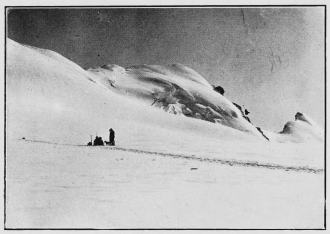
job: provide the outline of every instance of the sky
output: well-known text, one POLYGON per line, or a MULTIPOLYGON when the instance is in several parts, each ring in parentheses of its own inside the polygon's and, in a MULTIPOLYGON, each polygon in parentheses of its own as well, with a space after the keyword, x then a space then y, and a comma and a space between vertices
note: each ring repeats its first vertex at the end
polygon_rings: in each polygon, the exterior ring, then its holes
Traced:
POLYGON ((222 7, 202 8, 135 8, 17 8, 7 9, 7 36, 17 42, 55 51, 84 68, 96 67, 107 64, 115 64, 124 67, 136 64, 156 64, 161 65, 180 63, 193 69, 204 77, 210 84, 223 87, 225 91, 224 95, 230 100, 242 106, 250 111, 249 117, 254 125, 269 130, 277 132, 282 130, 286 122, 293 121, 296 112, 303 112, 316 121, 320 126, 324 128, 325 110, 325 44, 324 7, 312 7, 292 8, 288 7, 264 8, 226 8, 222 7))

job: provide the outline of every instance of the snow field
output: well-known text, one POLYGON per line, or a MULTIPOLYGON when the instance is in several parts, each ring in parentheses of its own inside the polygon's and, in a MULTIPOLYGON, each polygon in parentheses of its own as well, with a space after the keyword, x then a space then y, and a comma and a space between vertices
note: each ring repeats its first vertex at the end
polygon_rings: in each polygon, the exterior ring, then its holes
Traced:
POLYGON ((58 145, 21 141, 15 141, 8 147, 7 168, 7 227, 43 228, 289 228, 323 228, 323 173, 320 174, 246 167, 239 167, 199 161, 145 154, 138 154, 130 152, 107 150, 101 147, 86 147, 58 145))

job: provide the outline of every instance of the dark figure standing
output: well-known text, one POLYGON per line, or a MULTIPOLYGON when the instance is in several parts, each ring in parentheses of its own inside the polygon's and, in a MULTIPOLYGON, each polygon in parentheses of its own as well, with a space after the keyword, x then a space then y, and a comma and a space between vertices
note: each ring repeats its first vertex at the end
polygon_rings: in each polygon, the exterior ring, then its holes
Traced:
POLYGON ((103 147, 104 143, 102 139, 102 137, 99 137, 99 145, 102 145, 103 147))
POLYGON ((115 137, 115 133, 113 129, 112 128, 108 131, 110 131, 109 137, 109 141, 110 145, 115 145, 115 139, 114 141, 115 137))
POLYGON ((98 145, 98 136, 96 136, 96 138, 94 140, 94 145, 98 145))

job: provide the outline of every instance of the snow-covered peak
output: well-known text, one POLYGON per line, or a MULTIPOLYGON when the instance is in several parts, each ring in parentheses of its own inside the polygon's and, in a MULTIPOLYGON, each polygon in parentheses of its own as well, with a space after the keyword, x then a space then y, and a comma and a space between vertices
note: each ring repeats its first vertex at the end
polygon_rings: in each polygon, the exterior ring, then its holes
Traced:
POLYGON ((102 84, 113 92, 123 96, 142 101, 146 105, 158 108, 170 113, 211 122, 223 125, 262 137, 259 131, 248 121, 243 117, 240 110, 230 101, 224 96, 213 90, 213 87, 208 83, 206 79, 190 68, 179 64, 164 65, 166 66, 156 65, 134 65, 125 68, 125 72, 122 71, 119 73, 106 68, 88 69, 95 81, 102 84), (171 110, 175 107, 175 111, 171 110))
POLYGON ((313 126, 314 126, 318 125, 309 117, 305 114, 300 112, 297 112, 295 116, 295 120, 298 121, 302 121, 307 123, 313 126))
POLYGON ((283 129, 280 133, 283 136, 285 136, 285 141, 300 142, 304 142, 312 140, 313 141, 322 141, 324 138, 324 132, 321 127, 318 126, 315 121, 314 121, 309 117, 305 114, 300 112, 297 112, 295 116, 295 121, 290 121, 286 123, 283 129))

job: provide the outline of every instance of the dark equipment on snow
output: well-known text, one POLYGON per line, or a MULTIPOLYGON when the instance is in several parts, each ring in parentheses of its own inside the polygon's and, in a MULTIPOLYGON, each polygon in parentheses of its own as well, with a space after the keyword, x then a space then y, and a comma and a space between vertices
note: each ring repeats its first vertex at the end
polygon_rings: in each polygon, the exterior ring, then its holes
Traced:
POLYGON ((102 137, 99 137, 97 135, 94 141, 94 146, 101 145, 102 145, 103 147, 104 143, 102 139, 102 137))
POLYGON ((87 143, 88 146, 92 146, 93 145, 92 142, 93 142, 92 139, 92 135, 90 135, 91 139, 91 141, 87 143))

